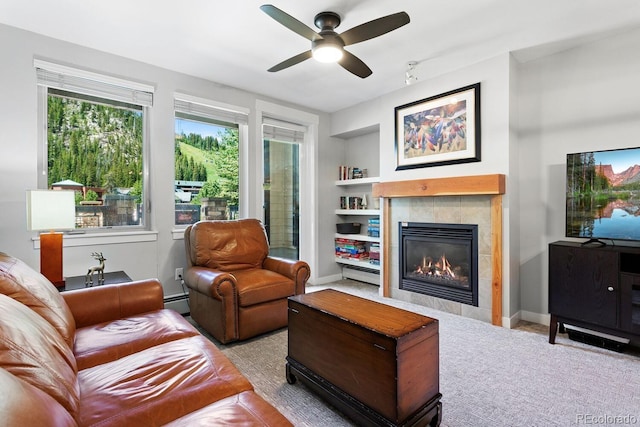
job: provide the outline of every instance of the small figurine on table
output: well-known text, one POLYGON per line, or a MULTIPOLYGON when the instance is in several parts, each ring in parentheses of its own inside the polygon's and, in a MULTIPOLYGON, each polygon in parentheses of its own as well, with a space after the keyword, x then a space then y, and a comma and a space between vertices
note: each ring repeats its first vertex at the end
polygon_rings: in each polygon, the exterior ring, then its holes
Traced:
POLYGON ((104 257, 102 253, 94 252, 90 255, 101 263, 97 266, 89 268, 85 280, 85 286, 89 287, 93 285, 93 273, 96 272, 98 273, 98 285, 104 285, 104 271, 105 263, 106 259, 104 257))

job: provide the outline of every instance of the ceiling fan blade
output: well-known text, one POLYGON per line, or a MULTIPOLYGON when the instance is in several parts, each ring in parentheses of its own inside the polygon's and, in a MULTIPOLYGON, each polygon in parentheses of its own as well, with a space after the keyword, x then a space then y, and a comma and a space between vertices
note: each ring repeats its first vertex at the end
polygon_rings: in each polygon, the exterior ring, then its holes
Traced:
POLYGON ((261 10, 278 22, 289 29, 311 41, 323 38, 320 35, 312 29, 287 13, 274 6, 269 4, 260 6, 261 10))
POLYGON ((338 62, 343 68, 355 75, 362 78, 365 78, 372 74, 372 70, 362 61, 354 55, 347 51, 343 49, 343 57, 338 62))
POLYGON ((282 62, 268 69, 269 72, 276 72, 297 64, 307 59, 311 58, 312 54, 311 50, 301 53, 282 62))
POLYGON ((394 14, 393 14, 376 19, 352 28, 340 34, 345 46, 354 44, 377 37, 394 30, 409 23, 410 21, 409 15, 405 12, 399 12, 394 14))

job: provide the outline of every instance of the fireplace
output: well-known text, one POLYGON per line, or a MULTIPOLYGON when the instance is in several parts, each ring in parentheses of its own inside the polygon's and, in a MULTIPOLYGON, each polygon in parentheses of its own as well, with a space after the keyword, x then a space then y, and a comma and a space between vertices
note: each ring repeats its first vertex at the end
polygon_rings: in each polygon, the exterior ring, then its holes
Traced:
POLYGON ((471 305, 478 307, 478 226, 470 224, 453 224, 406 222, 399 222, 399 287, 404 290, 432 296, 471 305))

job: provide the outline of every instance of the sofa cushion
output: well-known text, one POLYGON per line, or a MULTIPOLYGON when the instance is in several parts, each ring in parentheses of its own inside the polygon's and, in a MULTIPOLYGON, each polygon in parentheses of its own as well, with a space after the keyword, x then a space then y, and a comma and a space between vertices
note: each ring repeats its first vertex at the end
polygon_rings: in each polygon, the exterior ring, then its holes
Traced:
POLYGON ((125 425, 162 425, 219 400, 243 391, 252 390, 251 384, 224 355, 212 343, 202 336, 193 336, 155 346, 117 360, 79 371, 78 376, 82 397, 78 419, 80 425, 120 426, 125 425))
POLYGON ((0 293, 8 296, 20 302, 29 307, 49 322, 62 336, 71 348, 73 346, 75 330, 75 321, 69 308, 57 289, 45 277, 28 266, 20 260, 0 252, 0 293))
POLYGON ((79 370, 110 362, 156 345, 182 338, 199 335, 198 331, 177 312, 169 309, 163 309, 156 311, 98 324, 77 329, 74 349, 77 365, 79 370))
POLYGON ((292 280, 278 273, 269 270, 259 269, 248 269, 231 273, 236 277, 238 285, 238 305, 244 307, 280 299, 284 299, 295 294, 295 284, 292 280))
POLYGON ((228 427, 247 426, 276 426, 281 427, 293 425, 283 415, 253 391, 246 391, 221 400, 191 413, 165 425, 165 427, 177 427, 181 426, 194 427, 207 427, 215 425, 217 427, 230 426, 228 427))
POLYGON ((189 233, 190 247, 190 258, 193 265, 206 267, 215 270, 232 271, 250 268, 260 268, 269 251, 268 243, 265 230, 260 220, 248 218, 239 220, 223 221, 203 221, 195 223, 190 229, 189 233))
POLYGON ((61 404, 73 417, 77 413, 79 396, 75 360, 71 349, 56 330, 46 321, 28 307, 0 293, 0 360, 0 367, 12 374, 46 393, 61 404))
POLYGON ((0 412, 2 416, 0 424, 6 426, 38 426, 69 427, 77 425, 69 413, 57 402, 53 398, 37 388, 0 368, 0 390, 2 390, 2 397, 0 401, 0 412))

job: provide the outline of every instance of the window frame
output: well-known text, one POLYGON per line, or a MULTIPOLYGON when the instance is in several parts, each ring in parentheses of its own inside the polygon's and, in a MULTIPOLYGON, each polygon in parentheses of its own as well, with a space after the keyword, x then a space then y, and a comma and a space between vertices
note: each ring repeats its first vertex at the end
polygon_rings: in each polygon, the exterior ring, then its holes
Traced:
POLYGON ((143 216, 141 225, 125 225, 91 228, 80 228, 75 230, 73 234, 108 234, 147 231, 151 230, 150 145, 150 115, 153 102, 154 87, 147 85, 44 61, 34 59, 34 65, 37 76, 37 117, 38 129, 37 136, 39 143, 37 154, 37 188, 42 189, 48 189, 48 105, 49 89, 58 89, 71 94, 77 94, 80 101, 93 103, 97 103, 83 98, 87 96, 99 98, 113 102, 114 106, 123 103, 132 104, 140 107, 142 114, 142 194, 143 216))
MULTIPOLYGON (((246 177, 243 172, 246 168, 245 155, 247 144, 249 109, 187 94, 180 92, 174 92, 173 127, 178 118, 196 121, 200 120, 205 123, 218 124, 222 127, 237 127, 238 137, 238 164, 239 174, 238 181, 239 205, 238 218, 247 217, 248 195, 246 189, 246 177), (178 114, 184 116, 179 118, 178 114)), ((189 224, 176 224, 174 218, 173 225, 173 231, 174 239, 181 237, 181 233, 189 224)), ((175 183, 175 169, 174 171, 172 183, 175 183)), ((172 195, 175 188, 172 188, 172 195)))
MULTIPOLYGON (((258 99, 255 104, 255 115, 253 119, 253 124, 256 129, 261 129, 264 117, 289 124, 297 124, 305 129, 304 140, 300 145, 300 186, 302 190, 300 196, 300 251, 299 258, 307 261, 311 268, 311 282, 317 277, 318 254, 311 243, 318 240, 318 209, 314 208, 316 200, 320 200, 323 186, 319 184, 319 179, 317 175, 317 164, 320 117, 316 114, 306 112, 293 108, 258 99)), ((258 130, 255 136, 259 142, 259 146, 250 154, 252 165, 256 165, 261 175, 263 168, 262 132, 258 130)), ((263 196, 260 191, 251 202, 250 214, 259 217, 264 203, 263 196)), ((261 189, 261 177, 253 177, 257 188, 261 189)))

